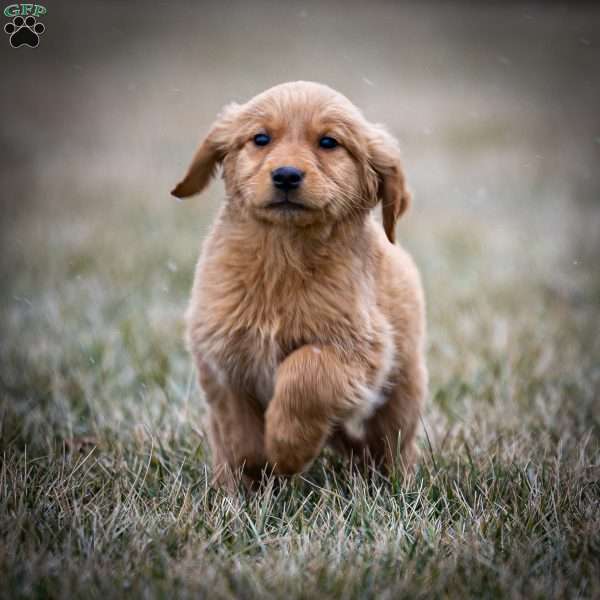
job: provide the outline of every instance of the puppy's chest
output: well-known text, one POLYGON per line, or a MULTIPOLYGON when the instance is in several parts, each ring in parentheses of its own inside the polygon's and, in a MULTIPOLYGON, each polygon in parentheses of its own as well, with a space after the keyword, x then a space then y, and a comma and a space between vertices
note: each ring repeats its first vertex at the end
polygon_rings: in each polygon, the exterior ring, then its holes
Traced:
MULTIPOLYGON (((350 324, 350 318, 344 304, 326 281, 296 277, 292 274, 285 277, 256 277, 250 281, 242 276, 225 278, 216 286, 206 285, 202 300, 201 318, 205 325, 201 329, 201 345, 220 375, 229 385, 249 392, 266 406, 273 392, 276 369, 286 356, 303 345, 327 343, 343 337, 350 324)), ((351 294, 348 289, 345 302, 351 294)))

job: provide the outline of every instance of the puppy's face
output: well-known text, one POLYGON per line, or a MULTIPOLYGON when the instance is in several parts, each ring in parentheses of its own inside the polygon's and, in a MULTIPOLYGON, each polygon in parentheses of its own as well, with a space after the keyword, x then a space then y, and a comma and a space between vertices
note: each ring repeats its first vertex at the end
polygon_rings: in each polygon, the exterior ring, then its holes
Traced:
POLYGON ((353 212, 370 208, 376 201, 377 175, 369 166, 367 159, 367 141, 357 113, 346 100, 319 87, 295 86, 269 91, 253 100, 244 110, 234 149, 227 154, 224 163, 224 176, 231 198, 238 198, 255 218, 275 223, 288 223, 304 225, 331 220, 339 220, 353 212))
POLYGON ((261 221, 274 224, 299 227, 338 221, 366 212, 375 205, 378 199, 383 199, 384 226, 391 240, 396 219, 406 208, 408 197, 394 140, 380 127, 369 124, 349 100, 326 86, 307 82, 296 82, 277 86, 257 96, 244 105, 230 105, 225 109, 200 147, 185 178, 172 192, 179 197, 188 196, 201 190, 208 182, 217 164, 222 163, 228 201, 239 211, 261 221))

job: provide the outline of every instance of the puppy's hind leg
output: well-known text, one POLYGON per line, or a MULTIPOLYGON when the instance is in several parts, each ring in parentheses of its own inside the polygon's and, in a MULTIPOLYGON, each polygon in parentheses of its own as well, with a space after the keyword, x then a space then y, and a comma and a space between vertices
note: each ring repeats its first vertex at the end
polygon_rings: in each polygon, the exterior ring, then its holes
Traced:
POLYGON ((392 386, 386 393, 386 401, 367 422, 365 441, 369 454, 375 462, 389 472, 399 465, 402 472, 411 472, 418 454, 416 440, 422 408, 427 389, 427 376, 423 359, 416 357, 402 367, 392 386))

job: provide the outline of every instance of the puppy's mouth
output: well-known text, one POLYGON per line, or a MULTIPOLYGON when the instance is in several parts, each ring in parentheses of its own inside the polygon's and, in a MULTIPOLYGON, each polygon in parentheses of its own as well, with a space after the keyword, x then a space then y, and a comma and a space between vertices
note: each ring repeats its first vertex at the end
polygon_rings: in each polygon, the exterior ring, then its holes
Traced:
POLYGON ((311 209, 304 204, 300 202, 291 200, 287 195, 285 197, 272 201, 265 205, 265 208, 271 210, 278 210, 288 212, 306 211, 311 209))

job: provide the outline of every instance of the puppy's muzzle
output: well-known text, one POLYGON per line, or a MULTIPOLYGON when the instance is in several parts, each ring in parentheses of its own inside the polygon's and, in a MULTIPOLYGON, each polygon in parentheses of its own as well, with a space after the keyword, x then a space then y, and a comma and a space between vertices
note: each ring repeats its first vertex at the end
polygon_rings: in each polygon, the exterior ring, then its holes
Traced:
POLYGON ((304 177, 304 172, 292 166, 284 166, 276 169, 271 172, 271 176, 273 184, 275 187, 283 191, 288 191, 296 189, 300 186, 304 177))

